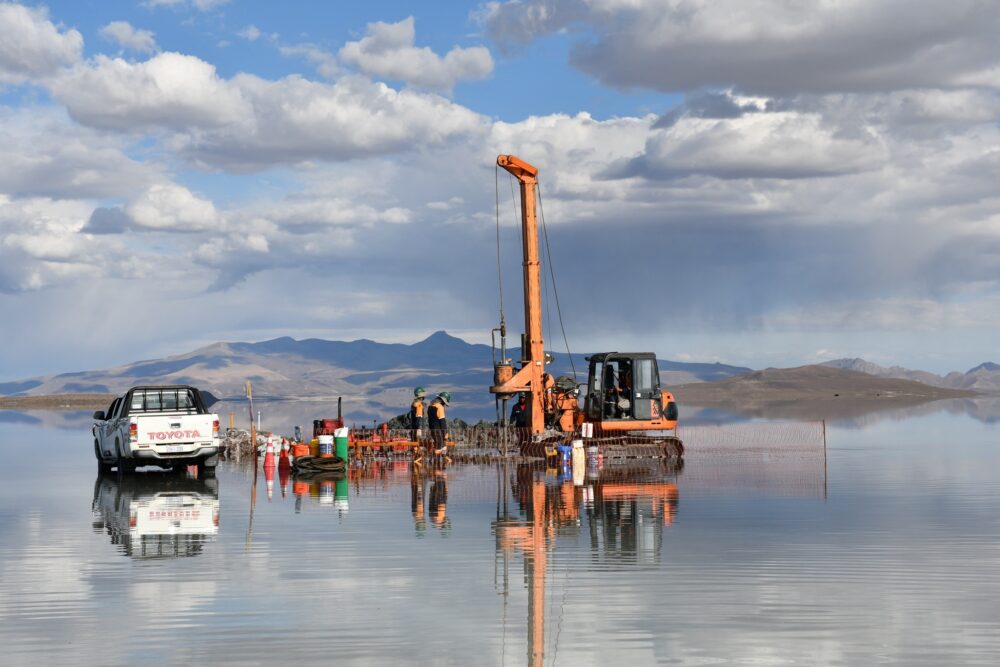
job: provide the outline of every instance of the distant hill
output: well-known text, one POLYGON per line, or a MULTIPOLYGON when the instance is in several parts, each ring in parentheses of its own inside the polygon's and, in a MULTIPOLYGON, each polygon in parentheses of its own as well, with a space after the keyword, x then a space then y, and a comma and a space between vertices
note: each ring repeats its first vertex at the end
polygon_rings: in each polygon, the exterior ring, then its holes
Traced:
POLYGON ((737 414, 774 419, 842 419, 888 409, 892 410, 947 398, 963 398, 975 396, 973 392, 933 386, 910 380, 876 377, 871 374, 824 365, 814 365, 795 368, 770 368, 734 376, 717 382, 691 384, 674 387, 673 392, 680 404, 717 408, 737 414))
POLYGON ((984 393, 1000 393, 1000 365, 990 362, 983 363, 964 373, 954 372, 941 376, 925 371, 907 369, 899 366, 886 367, 858 358, 852 359, 839 359, 827 362, 821 365, 842 369, 857 371, 878 377, 912 380, 939 387, 977 391, 984 393))
MULTIPOLYGON (((491 346, 468 343, 441 330, 415 344, 387 344, 364 339, 346 342, 315 339, 297 340, 287 337, 254 343, 217 343, 183 354, 156 360, 147 360, 108 369, 74 372, 0 383, 0 394, 22 396, 83 393, 117 394, 134 385, 166 383, 191 384, 224 400, 243 400, 245 381, 253 381, 255 398, 333 400, 342 395, 346 409, 359 416, 388 417, 407 409, 415 386, 423 385, 432 393, 446 389, 453 393, 455 416, 486 417, 492 414, 494 402, 488 390, 493 378, 491 346)), ((660 362, 664 382, 716 380, 751 369, 720 364, 699 364, 664 360, 660 362)), ((550 373, 572 375, 569 355, 556 353, 550 373)), ((582 382, 586 375, 585 354, 574 354, 571 359, 582 382)), ((507 355, 516 360, 521 352, 515 347, 507 355)))

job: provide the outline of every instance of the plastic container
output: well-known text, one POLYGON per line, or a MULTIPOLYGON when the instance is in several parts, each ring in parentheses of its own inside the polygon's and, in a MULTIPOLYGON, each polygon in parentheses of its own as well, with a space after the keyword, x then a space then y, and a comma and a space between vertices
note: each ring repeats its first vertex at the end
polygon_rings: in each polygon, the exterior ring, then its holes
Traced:
POLYGON ((575 486, 582 486, 585 478, 586 466, 586 456, 582 440, 572 440, 572 460, 573 480, 575 486))
POLYGON ((318 437, 319 447, 319 456, 322 458, 331 458, 334 454, 334 436, 328 435, 321 435, 318 437))
POLYGON ((336 428, 334 435, 335 449, 336 456, 346 461, 349 461, 348 451, 349 429, 346 427, 336 428))
POLYGON ((319 456, 319 440, 315 438, 309 441, 309 456, 319 456))

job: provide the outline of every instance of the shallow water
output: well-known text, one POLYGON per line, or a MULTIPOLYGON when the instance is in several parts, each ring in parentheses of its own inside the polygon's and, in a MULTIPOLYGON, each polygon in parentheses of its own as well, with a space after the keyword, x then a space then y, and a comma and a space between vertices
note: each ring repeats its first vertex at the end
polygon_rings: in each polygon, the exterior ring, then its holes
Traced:
MULTIPOLYGON (((0 639, 4 665, 323 664, 331 663, 498 664, 996 664, 1000 644, 1000 429, 952 412, 828 427, 826 449, 811 429, 791 424, 786 438, 772 428, 746 423, 715 447, 691 447, 681 470, 655 465, 604 465, 575 484, 571 472, 532 467, 457 464, 414 472, 406 462, 370 462, 345 481, 267 482, 262 472, 252 495, 253 469, 224 463, 210 483, 150 470, 125 480, 98 477, 85 422, 59 413, 4 414, 0 435, 0 639)), ((707 444, 714 436, 708 431, 690 437, 707 444)))

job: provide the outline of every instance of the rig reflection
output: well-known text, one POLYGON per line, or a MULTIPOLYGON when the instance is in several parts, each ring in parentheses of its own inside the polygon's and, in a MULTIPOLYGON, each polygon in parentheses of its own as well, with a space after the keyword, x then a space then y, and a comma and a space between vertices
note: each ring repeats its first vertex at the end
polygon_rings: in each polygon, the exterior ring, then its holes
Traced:
POLYGON ((519 464, 510 478, 509 493, 506 480, 510 474, 504 465, 498 471, 498 491, 497 516, 492 525, 496 541, 496 554, 503 563, 503 596, 509 595, 509 556, 522 554, 528 590, 528 629, 527 658, 530 665, 544 664, 547 561, 558 536, 578 536, 584 529, 589 533, 593 560, 637 564, 659 562, 664 529, 674 523, 679 501, 677 478, 684 464, 680 462, 628 462, 590 471, 584 479, 538 464, 519 464), (510 496, 517 502, 518 513, 511 513, 510 496))

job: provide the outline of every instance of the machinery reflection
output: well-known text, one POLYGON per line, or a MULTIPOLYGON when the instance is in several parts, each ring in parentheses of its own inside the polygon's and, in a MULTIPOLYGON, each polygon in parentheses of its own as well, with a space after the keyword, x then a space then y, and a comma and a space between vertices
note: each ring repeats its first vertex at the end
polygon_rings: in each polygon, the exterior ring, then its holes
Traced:
POLYGON ((112 474, 100 474, 95 481, 92 508, 96 518, 93 524, 95 532, 106 531, 111 541, 127 556, 138 559, 171 558, 200 555, 205 543, 213 540, 219 528, 219 499, 217 478, 200 479, 168 472, 149 473, 123 476, 112 474))
MULTIPOLYGON (((451 526, 447 516, 447 465, 439 461, 416 463, 401 457, 353 459, 345 473, 331 473, 289 474, 278 464, 281 498, 286 497, 290 482, 295 501, 295 512, 301 512, 307 500, 339 510, 341 515, 348 513, 350 497, 378 496, 392 493, 394 489, 408 485, 411 491, 411 509, 418 534, 425 532, 429 520, 431 526, 444 530, 451 526)), ((268 487, 268 500, 272 500, 271 487, 268 487)))
POLYGON ((571 474, 536 464, 518 464, 512 476, 505 465, 498 469, 497 517, 493 524, 498 561, 503 563, 502 591, 505 598, 509 595, 509 562, 511 556, 522 554, 528 591, 528 629, 527 658, 530 665, 544 664, 547 560, 559 536, 578 536, 585 531, 589 534, 593 561, 635 564, 659 562, 664 529, 673 523, 678 507, 677 477, 683 466, 683 461, 670 462, 629 460, 619 464, 588 470, 586 478, 577 477, 575 482, 571 474), (517 504, 518 512, 511 512, 511 495, 517 504))

